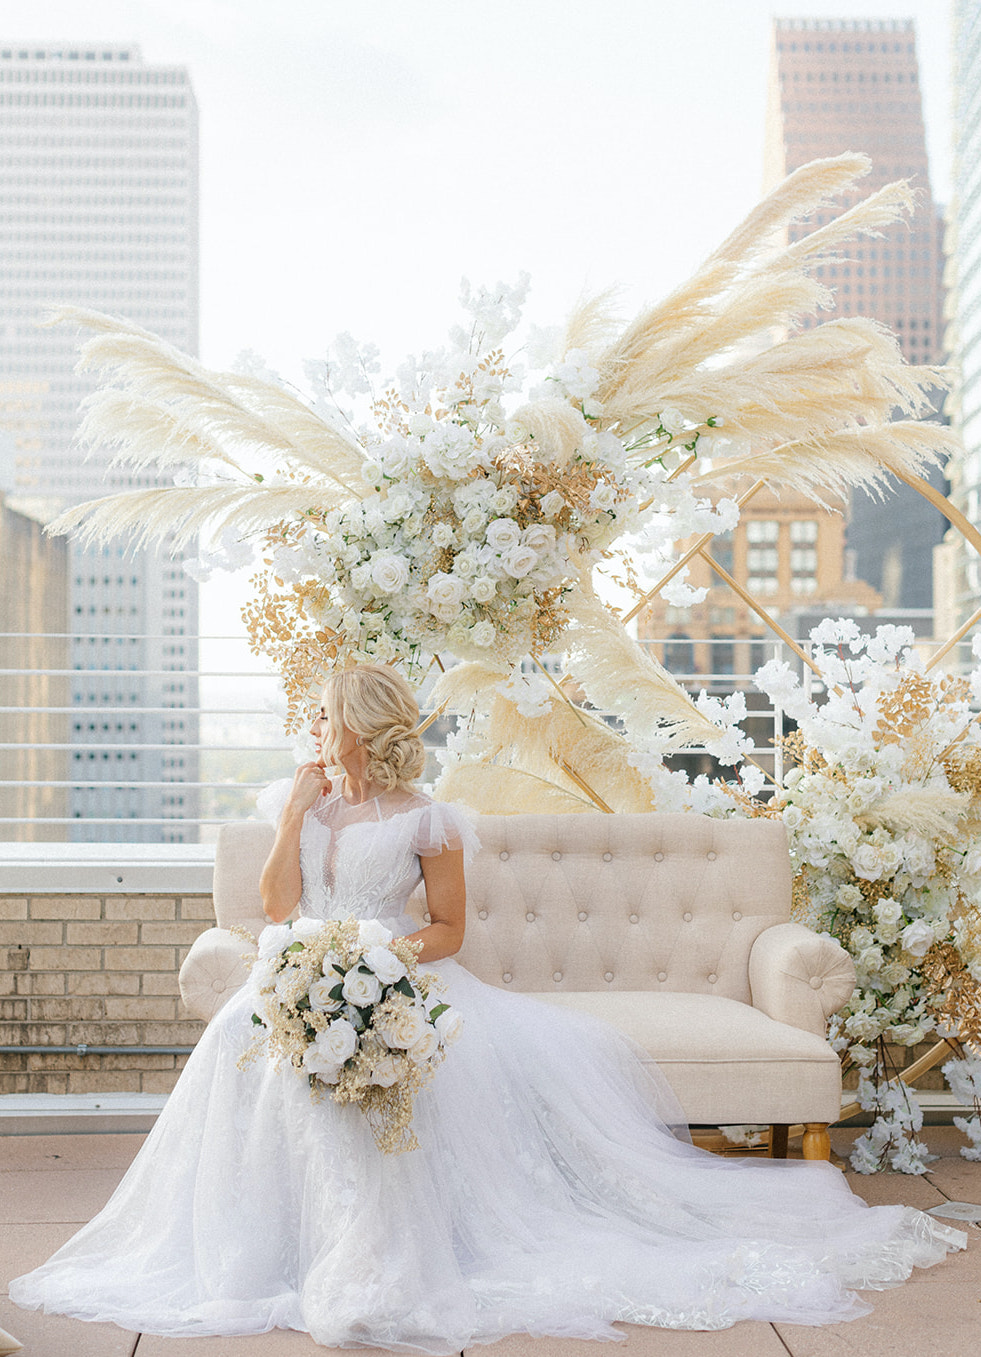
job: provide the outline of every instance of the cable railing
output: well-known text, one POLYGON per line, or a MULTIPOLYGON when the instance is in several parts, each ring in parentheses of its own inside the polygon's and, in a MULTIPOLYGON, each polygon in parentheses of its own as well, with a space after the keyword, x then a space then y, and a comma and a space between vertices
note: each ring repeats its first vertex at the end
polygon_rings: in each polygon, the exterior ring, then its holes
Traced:
MULTIPOLYGON (((255 814, 255 794, 272 780, 292 774, 298 741, 283 733, 278 676, 249 654, 244 636, 179 637, 198 662, 193 669, 99 665, 99 669, 32 663, 16 648, 78 641, 76 634, 0 633, 6 667, 0 667, 0 841, 192 843, 213 841, 219 824, 255 814), (116 680, 118 689, 104 702, 92 699, 91 679, 116 680), (159 682, 182 677, 186 691, 160 699, 159 682)), ((773 658, 788 661, 809 693, 817 683, 812 671, 779 638, 674 635, 645 641, 692 696, 704 689, 717 698, 740 690, 746 696, 747 714, 741 725, 754 744, 753 757, 776 782, 783 776, 780 737, 792 728, 783 711, 755 688, 751 670, 773 658)), ((440 772, 438 753, 455 721, 443 716, 426 731, 428 758, 423 781, 432 782, 440 772)), ((707 750, 691 746, 667 759, 669 766, 716 775, 721 771, 707 750)), ((87 632, 82 639, 140 642, 175 638, 87 632)))

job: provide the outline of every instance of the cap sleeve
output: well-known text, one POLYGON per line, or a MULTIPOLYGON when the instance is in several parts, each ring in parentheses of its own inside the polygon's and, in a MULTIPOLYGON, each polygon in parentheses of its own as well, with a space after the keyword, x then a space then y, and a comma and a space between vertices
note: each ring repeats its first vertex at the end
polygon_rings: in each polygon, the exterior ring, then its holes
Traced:
POLYGON ((437 856, 445 850, 463 850, 466 865, 470 863, 480 847, 478 835, 466 813, 457 805, 440 802, 427 802, 415 812, 412 840, 413 850, 421 857, 437 856))
POLYGON ((256 798, 256 806, 260 818, 277 826, 288 798, 292 783, 292 778, 283 778, 273 782, 258 792, 256 798))

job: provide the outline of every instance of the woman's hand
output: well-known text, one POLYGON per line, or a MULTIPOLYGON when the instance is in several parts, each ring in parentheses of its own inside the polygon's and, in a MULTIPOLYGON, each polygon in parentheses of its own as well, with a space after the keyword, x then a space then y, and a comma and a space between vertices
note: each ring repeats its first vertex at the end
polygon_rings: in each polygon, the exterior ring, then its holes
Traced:
POLYGON ((296 770, 292 786, 286 804, 293 811, 303 815, 321 796, 327 795, 331 790, 333 782, 327 777, 322 763, 314 761, 300 765, 296 770))

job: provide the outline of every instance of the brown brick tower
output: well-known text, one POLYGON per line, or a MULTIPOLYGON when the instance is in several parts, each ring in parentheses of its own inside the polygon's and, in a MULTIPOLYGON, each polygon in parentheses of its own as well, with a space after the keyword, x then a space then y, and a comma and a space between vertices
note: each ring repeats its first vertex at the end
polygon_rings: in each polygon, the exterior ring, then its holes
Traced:
MULTIPOLYGON (((897 223, 880 238, 856 241, 848 260, 819 268, 818 275, 835 291, 834 309, 820 317, 862 315, 881 320, 898 334, 906 358, 913 363, 943 362, 943 226, 931 196, 913 21, 909 20, 774 19, 773 27, 764 174, 767 189, 802 163, 848 151, 866 152, 874 164, 862 187, 864 193, 898 178, 909 178, 922 195, 910 224, 897 223)), ((928 608, 932 605, 931 550, 942 534, 945 521, 918 496, 904 488, 883 508, 860 494, 853 499, 847 544, 855 554, 855 572, 881 592, 887 607, 928 608)), ((791 238, 799 237, 828 219, 822 215, 792 228, 791 238)))

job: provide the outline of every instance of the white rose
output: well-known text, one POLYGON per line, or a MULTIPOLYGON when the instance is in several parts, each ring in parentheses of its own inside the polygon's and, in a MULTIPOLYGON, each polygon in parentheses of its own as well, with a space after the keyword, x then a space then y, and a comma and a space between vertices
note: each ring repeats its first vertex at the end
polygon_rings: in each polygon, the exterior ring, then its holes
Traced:
POLYGON ((466 639, 472 645, 483 648, 490 647, 495 641, 497 634, 497 630, 491 622, 484 620, 474 624, 467 632, 466 639))
POLYGON ((294 939, 305 942, 319 935, 322 931, 324 926, 322 921, 308 917, 299 917, 293 923, 291 931, 294 939))
POLYGON ((873 907, 873 915, 880 924, 893 925, 899 922, 902 917, 902 907, 895 899, 885 898, 876 903, 873 907))
POLYGON ((857 848, 851 858, 851 864, 856 875, 863 879, 872 881, 878 879, 882 872, 882 865, 880 861, 879 852, 874 845, 865 842, 857 848))
POLYGON ((877 1036, 879 1031, 878 1023, 868 1015, 863 1013, 858 1013, 850 1016, 845 1023, 845 1031, 855 1040, 864 1041, 877 1036))
POLYGON ((319 1012, 326 1013, 336 1011, 341 1005, 341 1001, 330 997, 330 991, 336 987, 338 979, 335 973, 334 977, 326 976, 316 981, 309 988, 309 999, 311 1008, 319 1012))
POLYGON ((261 932, 258 939, 258 957, 263 960, 269 960, 281 952, 294 941, 292 929, 285 924, 267 926, 261 932))
MULTIPOLYGON (((427 590, 427 594, 435 613, 437 608, 443 610, 454 609, 453 615, 458 611, 466 590, 464 582, 459 578, 446 572, 436 572, 430 579, 427 590)), ((442 612, 436 614, 442 617, 442 612)))
POLYGON ((850 949, 854 954, 872 945, 873 941, 872 933, 866 927, 860 927, 853 930, 850 937, 850 949))
POLYGON ((480 568, 480 561, 472 547, 456 555, 453 564, 453 573, 465 579, 474 577, 480 568))
POLYGON ((479 603, 484 604, 489 603, 496 593, 497 585, 494 579, 485 575, 474 580, 471 586, 472 597, 479 603))
POLYGON ((529 547, 524 545, 517 545, 505 554, 502 558, 502 562, 507 573, 517 579, 523 578, 537 563, 538 559, 537 553, 529 547))
POLYGON ((314 1074, 324 1083, 335 1084, 339 1081, 340 1073, 340 1064, 333 1059, 329 1052, 321 1049, 315 1043, 308 1046, 303 1056, 303 1067, 309 1074, 314 1074))
POLYGON ((464 517, 462 523, 463 531, 470 536, 474 536, 483 529, 486 521, 485 515, 478 509, 471 509, 464 517))
POLYGON ((380 553, 372 559, 370 571, 372 581, 381 592, 389 594, 400 592, 408 583, 409 575, 409 565, 403 556, 392 553, 380 553))
POLYGON ((593 489, 590 496, 590 507, 602 511, 610 511, 615 507, 617 494, 615 486, 605 481, 599 481, 593 489))
POLYGON ((443 522, 439 522, 434 527, 431 535, 433 544, 440 549, 448 547, 455 542, 455 535, 451 526, 447 523, 443 522))
POLYGON ((667 407, 660 412, 660 424, 669 434, 674 435, 680 434, 686 428, 686 421, 684 415, 674 407, 667 407))
POLYGON ((318 1034, 315 1043, 323 1051, 330 1054, 340 1066, 355 1053, 358 1043, 357 1033, 353 1025, 344 1018, 336 1018, 325 1031, 318 1034))
POLYGON ((425 1010, 418 1006, 407 1002, 398 1006, 397 1012, 385 1016, 376 1026, 384 1041, 391 1047, 401 1049, 409 1049, 418 1042, 429 1025, 425 1010))
POLYGON ((516 506, 519 497, 517 488, 510 484, 506 484, 497 490, 491 497, 489 503, 491 510, 499 514, 507 514, 516 506))
POLYGON ((398 1081, 409 1068, 405 1057, 400 1055, 388 1054, 376 1060, 371 1068, 370 1083, 382 1087, 390 1087, 398 1081))
POLYGON ((883 954, 881 946, 870 946, 863 949, 855 959, 856 968, 864 971, 869 974, 874 974, 881 970, 883 963, 883 954))
POLYGON ((407 1051, 409 1058, 414 1064, 421 1065, 427 1063, 439 1048, 439 1038, 433 1027, 427 1025, 422 1035, 407 1051))
POLYGON ((839 888, 835 898, 839 907, 847 911, 852 911, 861 905, 863 897, 860 889, 854 885, 848 884, 839 888))
POLYGON ((803 821, 804 817, 803 813, 798 806, 791 804, 784 807, 781 813, 781 818, 785 826, 789 830, 794 830, 798 828, 803 821))
POLYGON ((544 524, 532 524, 523 531, 522 538, 522 544, 541 554, 550 550, 555 546, 555 531, 552 526, 544 524))
POLYGON ((383 985, 393 984, 406 975, 406 969, 404 964, 387 946, 376 946, 364 951, 364 962, 374 973, 383 985))
POLYGON ((345 976, 342 990, 344 998, 355 1007, 364 1008, 376 1004, 381 997, 382 987, 377 977, 358 967, 353 967, 345 976))
POLYGON ((435 1020, 435 1030, 441 1044, 447 1046, 456 1042, 461 1034, 463 1026, 463 1020, 457 1011, 451 1007, 441 1013, 435 1020))
POLYGON ((935 940, 934 930, 925 920, 919 919, 909 924, 900 935, 902 946, 909 954, 918 959, 924 957, 933 945, 935 940))
POLYGON ((544 515, 549 518, 556 517, 564 509, 566 502, 563 496, 558 491, 554 490, 547 493, 541 500, 541 509, 544 515))
POLYGON ((497 518, 488 525, 485 535, 486 543, 497 553, 502 554, 511 550, 519 545, 521 534, 517 524, 511 518, 497 518))

